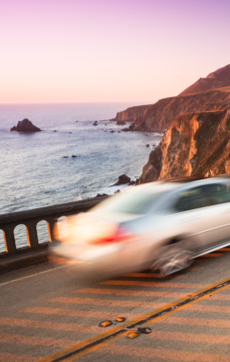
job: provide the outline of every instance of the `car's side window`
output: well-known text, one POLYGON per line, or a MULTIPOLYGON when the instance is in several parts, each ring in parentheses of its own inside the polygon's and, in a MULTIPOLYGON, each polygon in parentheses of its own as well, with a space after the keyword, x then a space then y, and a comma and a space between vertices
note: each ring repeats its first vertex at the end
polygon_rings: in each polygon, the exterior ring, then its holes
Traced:
POLYGON ((213 202, 213 204, 218 204, 223 203, 230 202, 230 184, 226 183, 228 184, 217 184, 207 185, 207 190, 209 195, 213 202))
POLYGON ((178 195, 177 195, 173 208, 175 212, 179 212, 186 211, 194 209, 201 208, 206 206, 210 206, 211 202, 209 197, 204 187, 203 186, 201 187, 197 187, 183 192, 178 195))

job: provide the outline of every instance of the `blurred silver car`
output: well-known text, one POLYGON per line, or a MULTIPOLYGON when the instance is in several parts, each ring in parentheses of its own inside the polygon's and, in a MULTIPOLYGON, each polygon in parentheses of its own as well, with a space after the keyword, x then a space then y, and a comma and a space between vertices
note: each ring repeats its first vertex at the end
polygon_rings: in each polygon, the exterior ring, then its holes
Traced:
POLYGON ((62 242, 54 248, 54 252, 59 255, 80 261, 83 269, 89 270, 94 274, 99 274, 105 277, 109 277, 147 269, 158 270, 161 277, 186 268, 191 264, 194 258, 226 246, 230 244, 230 178, 215 177, 197 181, 187 182, 154 182, 132 187, 120 193, 110 197, 86 213, 72 216, 58 224, 58 239, 62 242))

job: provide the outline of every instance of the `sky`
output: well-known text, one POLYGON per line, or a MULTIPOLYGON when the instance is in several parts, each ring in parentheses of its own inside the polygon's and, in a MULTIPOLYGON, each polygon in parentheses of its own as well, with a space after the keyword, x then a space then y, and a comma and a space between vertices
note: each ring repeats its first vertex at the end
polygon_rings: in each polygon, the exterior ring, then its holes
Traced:
POLYGON ((205 77, 211 72, 230 63, 230 49, 229 45, 230 33, 230 0, 6 0, 0 0, 0 103, 17 103, 106 102, 155 103, 158 99, 176 95, 200 78, 205 77))

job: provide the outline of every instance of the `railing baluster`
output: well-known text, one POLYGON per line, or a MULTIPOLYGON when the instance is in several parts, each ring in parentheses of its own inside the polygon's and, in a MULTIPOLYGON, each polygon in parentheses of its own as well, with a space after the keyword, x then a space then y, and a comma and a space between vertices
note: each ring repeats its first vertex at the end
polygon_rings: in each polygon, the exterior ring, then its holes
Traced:
POLYGON ((50 218, 48 220, 47 218, 47 223, 49 238, 49 240, 51 243, 54 238, 54 227, 56 220, 54 219, 50 218))
POLYGON ((27 236, 29 245, 31 248, 35 248, 38 247, 38 238, 36 226, 36 222, 31 222, 33 221, 28 222, 28 221, 26 222, 27 236))
POLYGON ((8 226, 7 226, 3 229, 6 252, 10 254, 13 253, 15 253, 17 249, 16 250, 16 246, 14 234, 14 229, 15 225, 10 225, 8 226))

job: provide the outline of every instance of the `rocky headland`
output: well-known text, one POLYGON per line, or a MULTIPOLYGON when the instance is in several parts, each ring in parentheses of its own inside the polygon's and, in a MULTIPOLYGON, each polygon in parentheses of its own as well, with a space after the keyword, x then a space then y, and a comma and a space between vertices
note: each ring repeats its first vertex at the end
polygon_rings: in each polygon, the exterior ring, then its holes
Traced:
POLYGON ((19 120, 17 126, 12 127, 10 130, 11 132, 14 131, 18 132, 29 133, 40 132, 41 130, 41 129, 37 127, 30 121, 27 118, 20 121, 19 120))
POLYGON ((137 106, 128 108, 122 112, 118 112, 114 120, 117 121, 121 120, 131 122, 131 124, 127 130, 132 131, 164 132, 175 117, 181 114, 193 112, 203 112, 230 109, 230 64, 208 75, 206 78, 200 78, 200 79, 177 96, 161 99, 157 102, 151 105, 137 106))
POLYGON ((180 95, 185 95, 195 93, 199 93, 207 90, 221 88, 226 87, 230 85, 230 64, 218 69, 215 71, 211 73, 205 78, 201 78, 193 84, 184 90, 180 95))
POLYGON ((205 78, 200 79, 177 96, 163 99, 145 109, 142 115, 138 116, 136 120, 130 125, 129 130, 146 131, 153 131, 166 130, 160 143, 150 154, 147 162, 143 169, 139 182, 142 183, 154 180, 185 177, 208 177, 220 174, 230 173, 230 64, 210 74, 205 78))
POLYGON ((212 111, 230 109, 230 87, 227 88, 211 90, 195 94, 174 97, 170 98, 162 99, 148 108, 145 113, 134 122, 130 125, 129 130, 134 131, 160 132, 164 132, 176 116, 192 112, 197 112, 212 111))
POLYGON ((139 117, 143 115, 150 105, 140 105, 142 106, 138 106, 130 107, 123 111, 119 112, 117 112, 116 117, 110 120, 110 121, 114 121, 119 123, 117 124, 122 124, 119 122, 135 122, 139 117))
POLYGON ((164 135, 160 143, 150 154, 147 162, 143 169, 140 179, 140 183, 148 182, 152 180, 193 176, 200 177, 205 177, 214 176, 220 174, 230 173, 230 113, 227 109, 223 111, 199 112, 184 114, 178 116, 174 118, 164 135))

